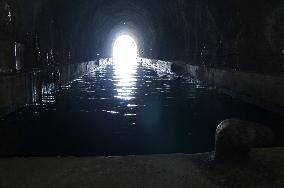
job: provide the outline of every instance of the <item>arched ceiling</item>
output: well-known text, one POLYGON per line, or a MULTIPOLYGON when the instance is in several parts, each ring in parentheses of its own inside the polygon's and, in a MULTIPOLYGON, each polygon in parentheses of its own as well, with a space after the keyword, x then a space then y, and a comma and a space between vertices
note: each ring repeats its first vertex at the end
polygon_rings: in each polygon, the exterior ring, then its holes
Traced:
MULTIPOLYGON (((101 53, 107 55, 108 55, 109 51, 105 49, 108 48, 116 33, 127 32, 135 36, 142 51, 146 52, 158 46, 158 41, 168 46, 171 46, 170 42, 174 37, 173 28, 176 28, 176 24, 180 20, 173 5, 175 1, 169 3, 162 1, 154 1, 146 0, 142 1, 128 0, 121 0, 113 1, 109 0, 107 1, 89 1, 89 3, 85 2, 86 8, 81 12, 85 15, 78 20, 77 29, 78 31, 82 28, 89 28, 93 35, 94 36, 93 41, 96 46, 96 50, 101 53)), ((176 42, 177 38, 174 39, 176 42)))
POLYGON ((0 33, 2 37, 17 41, 24 45, 29 58, 33 57, 42 64, 47 64, 46 56, 51 57, 51 61, 58 63, 69 61, 84 61, 97 58, 96 54, 103 56, 111 56, 111 46, 115 37, 120 33, 128 33, 134 36, 144 57, 171 60, 181 60, 196 64, 206 63, 213 66, 238 67, 245 69, 282 70, 284 66, 281 62, 284 58, 283 20, 284 5, 283 0, 277 0, 269 2, 265 0, 234 0, 230 1, 222 0, 71 0, 0 0, 0 9, 5 18, 0 20, 0 33), (9 4, 12 15, 12 22, 8 24, 2 22, 8 19, 4 4, 9 4), (204 50, 208 51, 209 56, 204 58, 201 54, 204 50))

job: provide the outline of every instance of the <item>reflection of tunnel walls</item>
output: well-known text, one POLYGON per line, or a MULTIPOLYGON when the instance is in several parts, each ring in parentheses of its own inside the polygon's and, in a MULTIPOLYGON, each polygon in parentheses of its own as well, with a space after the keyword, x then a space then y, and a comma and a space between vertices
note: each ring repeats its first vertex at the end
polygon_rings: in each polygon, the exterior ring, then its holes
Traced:
POLYGON ((144 53, 143 57, 151 57, 156 59, 177 60, 182 60, 192 64, 203 64, 216 67, 226 67, 236 69, 262 71, 274 73, 283 73, 284 45, 283 32, 284 28, 283 23, 284 6, 281 0, 270 2, 263 0, 253 0, 249 1, 237 0, 230 1, 220 0, 112 0, 74 0, 70 1, 64 0, 0 0, 7 2, 11 8, 12 28, 10 37, 16 42, 24 44, 25 68, 46 66, 52 64, 75 62, 93 59, 98 54, 105 56, 109 55, 109 48, 116 32, 126 30, 137 37, 140 48, 144 53))
POLYGON ((54 94, 54 90, 69 83, 83 75, 88 73, 94 69, 99 63, 95 61, 90 61, 92 62, 76 63, 54 67, 51 69, 43 69, 40 71, 33 71, 14 74, 9 75, 0 77, 0 117, 4 116, 18 109, 23 107, 28 104, 33 104, 37 103, 42 104, 45 96, 45 94, 54 94), (49 90, 46 89, 49 88, 49 90))

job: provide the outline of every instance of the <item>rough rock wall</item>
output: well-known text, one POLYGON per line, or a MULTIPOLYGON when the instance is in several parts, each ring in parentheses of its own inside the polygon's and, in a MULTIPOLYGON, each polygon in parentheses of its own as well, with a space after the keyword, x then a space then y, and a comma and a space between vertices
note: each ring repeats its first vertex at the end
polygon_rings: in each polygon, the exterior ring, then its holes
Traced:
POLYGON ((107 0, 8 0, 0 0, 0 68, 9 72, 14 67, 11 47, 5 50, 3 46, 13 46, 14 42, 22 44, 24 51, 23 59, 24 63, 23 68, 39 67, 56 64, 90 60, 98 56, 111 56, 110 48, 116 33, 131 33, 136 36, 141 56, 151 58, 169 60, 182 60, 189 63, 214 67, 226 67, 234 69, 249 70, 279 74, 284 72, 283 62, 284 58, 284 21, 284 0, 269 1, 265 0, 235 0, 229 1, 219 0, 107 0))

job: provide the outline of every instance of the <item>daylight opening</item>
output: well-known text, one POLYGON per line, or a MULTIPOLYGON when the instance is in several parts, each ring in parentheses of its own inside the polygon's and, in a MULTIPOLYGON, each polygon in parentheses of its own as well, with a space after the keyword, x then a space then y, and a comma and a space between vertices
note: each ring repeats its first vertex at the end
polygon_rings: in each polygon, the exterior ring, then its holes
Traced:
POLYGON ((113 57, 116 62, 120 62, 125 64, 134 63, 136 62, 137 56, 137 51, 138 51, 136 42, 135 41, 131 36, 127 35, 120 35, 115 41, 113 47, 113 57))

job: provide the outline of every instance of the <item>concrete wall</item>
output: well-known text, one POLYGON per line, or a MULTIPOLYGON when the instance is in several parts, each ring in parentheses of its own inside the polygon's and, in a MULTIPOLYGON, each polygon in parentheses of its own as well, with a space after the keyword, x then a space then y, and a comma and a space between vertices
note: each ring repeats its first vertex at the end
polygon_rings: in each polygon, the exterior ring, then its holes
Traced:
POLYGON ((186 65, 186 71, 193 77, 199 80, 205 81, 210 85, 215 86, 228 94, 229 94, 247 101, 247 102, 251 102, 269 109, 283 113, 284 107, 284 76, 275 76, 261 73, 238 71, 228 69, 206 68, 192 65, 186 65))
POLYGON ((36 103, 40 102, 44 91, 45 93, 47 88, 51 89, 47 85, 53 85, 52 89, 56 89, 56 88, 69 83, 75 79, 91 71, 94 67, 98 65, 98 61, 94 61, 90 62, 87 62, 75 64, 62 65, 58 67, 28 72, 16 73, 8 75, 0 75, 0 117, 8 114, 28 104, 36 103))
POLYGON ((0 38, 0 73, 7 73, 14 71, 16 68, 15 64, 12 63, 15 62, 15 56, 14 43, 13 41, 5 40, 1 40, 0 38))

